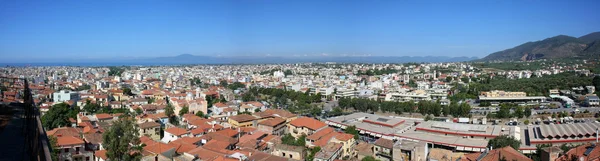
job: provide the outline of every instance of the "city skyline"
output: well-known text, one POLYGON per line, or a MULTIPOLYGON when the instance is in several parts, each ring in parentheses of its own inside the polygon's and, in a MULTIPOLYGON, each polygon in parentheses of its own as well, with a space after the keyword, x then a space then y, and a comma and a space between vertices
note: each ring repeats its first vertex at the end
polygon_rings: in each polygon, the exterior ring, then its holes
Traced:
POLYGON ((533 1, 484 1, 467 1, 450 3, 441 1, 417 2, 384 2, 372 3, 356 1, 303 2, 259 1, 225 1, 213 2, 181 1, 175 2, 153 1, 149 2, 135 1, 105 3, 72 1, 63 3, 41 2, 3 1, 0 6, 0 38, 0 56, 17 61, 35 58, 46 60, 67 58, 76 59, 139 58, 173 56, 184 54, 211 56, 274 56, 278 57, 311 56, 421 56, 482 57, 526 42, 539 40, 556 35, 582 36, 598 30, 600 15, 592 13, 600 8, 596 1, 580 1, 574 2, 546 1, 540 4, 533 1))

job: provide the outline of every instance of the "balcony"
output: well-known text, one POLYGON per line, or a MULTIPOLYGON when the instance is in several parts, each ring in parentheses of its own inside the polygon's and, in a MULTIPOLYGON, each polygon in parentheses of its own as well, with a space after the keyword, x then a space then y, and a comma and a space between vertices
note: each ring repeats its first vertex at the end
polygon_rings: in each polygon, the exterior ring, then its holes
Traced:
POLYGON ((0 84, 10 84, 9 88, 23 94, 21 98, 23 102, 0 102, 0 115, 10 117, 8 125, 1 127, 0 134, 0 143, 2 143, 4 151, 0 155, 0 160, 27 160, 50 161, 51 159, 49 144, 48 139, 41 123, 39 110, 35 105, 33 101, 31 91, 29 88, 28 80, 19 78, 12 78, 0 77, 0 84), (11 88, 17 86, 25 87, 23 88, 11 88))

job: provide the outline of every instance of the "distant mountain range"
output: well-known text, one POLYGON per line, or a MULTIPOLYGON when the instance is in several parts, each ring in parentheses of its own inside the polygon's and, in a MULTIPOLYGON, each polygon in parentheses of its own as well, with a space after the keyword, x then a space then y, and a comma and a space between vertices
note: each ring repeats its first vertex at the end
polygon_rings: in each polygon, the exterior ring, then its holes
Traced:
POLYGON ((414 57, 410 56, 309 56, 305 57, 301 56, 243 56, 223 57, 201 56, 187 54, 184 54, 172 57, 161 57, 157 58, 136 60, 135 62, 150 63, 186 64, 261 64, 265 63, 269 64, 280 63, 300 63, 309 62, 322 63, 326 62, 349 63, 396 63, 419 62, 453 62, 470 61, 478 59, 477 57, 457 57, 435 56, 418 56, 414 57))
POLYGON ((329 62, 346 63, 388 63, 429 62, 460 62, 477 60, 477 57, 457 57, 435 56, 348 56, 203 56, 187 54, 182 54, 182 55, 167 57, 141 58, 122 58, 100 59, 79 59, 67 60, 63 59, 59 60, 31 60, 26 63, 0 63, 1 66, 9 65, 10 66, 110 66, 133 65, 142 65, 146 66, 155 65, 177 65, 200 64, 269 64, 292 63, 306 63, 310 62, 319 63, 329 62))
POLYGON ((493 53, 479 60, 480 61, 507 61, 520 60, 524 61, 529 60, 546 59, 569 58, 598 58, 600 55, 600 32, 594 32, 577 38, 572 36, 560 35, 539 41, 525 43, 516 47, 493 53))

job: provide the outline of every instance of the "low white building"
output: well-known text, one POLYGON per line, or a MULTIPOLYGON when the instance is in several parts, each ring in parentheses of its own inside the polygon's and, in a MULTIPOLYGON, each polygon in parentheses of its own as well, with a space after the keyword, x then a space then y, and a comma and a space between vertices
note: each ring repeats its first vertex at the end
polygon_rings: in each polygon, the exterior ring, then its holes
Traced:
POLYGON ((63 102, 71 100, 76 101, 78 101, 80 98, 79 94, 75 92, 63 90, 61 90, 61 91, 53 93, 53 101, 56 102, 63 102))
POLYGON ((175 127, 174 127, 164 130, 164 135, 162 139, 161 140, 162 142, 167 143, 178 139, 182 137, 189 136, 190 136, 190 132, 188 130, 181 128, 175 127))

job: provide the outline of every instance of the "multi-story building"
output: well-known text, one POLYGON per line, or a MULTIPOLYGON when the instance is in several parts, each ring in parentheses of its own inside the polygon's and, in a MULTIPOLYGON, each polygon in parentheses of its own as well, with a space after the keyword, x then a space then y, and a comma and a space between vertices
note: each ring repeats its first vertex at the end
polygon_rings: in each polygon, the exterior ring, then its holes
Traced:
POLYGON ((160 140, 160 124, 155 122, 147 122, 139 124, 139 132, 140 136, 147 136, 151 138, 153 140, 160 140))
POLYGON ((228 122, 231 126, 236 128, 241 127, 249 127, 254 126, 255 121, 259 122, 259 118, 256 117, 251 115, 245 114, 242 114, 238 115, 232 116, 228 118, 228 122))
POLYGON ((278 117, 273 118, 267 119, 259 123, 258 122, 257 130, 264 132, 268 134, 277 135, 282 135, 284 134, 286 129, 286 120, 278 117))
POLYGON ((393 159, 393 149, 394 141, 382 138, 379 138, 375 143, 373 149, 374 147, 374 157, 379 160, 384 161, 392 161, 393 159))
POLYGON ((63 102, 71 100, 76 101, 78 101, 80 98, 78 93, 70 91, 62 90, 61 91, 53 93, 53 101, 56 102, 63 102))
POLYGON ((304 157, 307 155, 304 147, 300 146, 296 146, 281 144, 276 144, 274 147, 272 152, 271 153, 272 155, 279 156, 286 158, 297 160, 304 160, 304 157))
POLYGON ((58 160, 65 161, 78 161, 91 160, 93 156, 93 152, 91 151, 87 151, 85 148, 85 142, 80 138, 72 136, 58 136, 57 139, 57 145, 59 148, 58 156, 58 160))
POLYGON ((301 117, 290 122, 288 126, 288 131, 293 137, 297 138, 303 135, 304 135, 308 136, 321 129, 326 127, 328 126, 324 123, 315 119, 306 117, 301 117))

